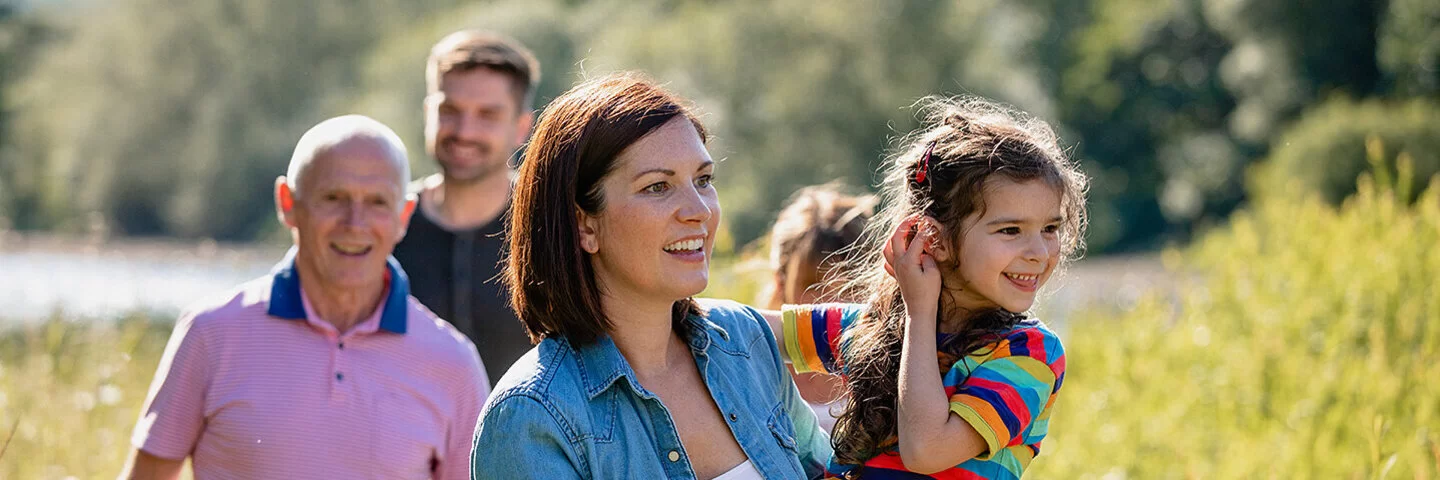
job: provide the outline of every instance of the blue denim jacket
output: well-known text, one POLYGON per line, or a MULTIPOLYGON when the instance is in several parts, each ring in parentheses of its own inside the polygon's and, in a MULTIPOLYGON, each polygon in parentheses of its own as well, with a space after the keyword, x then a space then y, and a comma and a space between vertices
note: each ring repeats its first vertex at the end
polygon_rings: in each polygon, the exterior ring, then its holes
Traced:
MULTIPOLYGON (((472 479, 529 478, 546 479, 695 479, 671 415, 656 395, 640 385, 633 370, 609 337, 602 337, 592 344, 576 347, 564 339, 547 338, 515 363, 499 382, 482 411, 471 454, 472 479)), ((780 357, 773 334, 760 313, 733 301, 704 300, 700 304, 709 312, 704 318, 692 316, 682 322, 683 332, 713 398, 746 456, 768 480, 818 477, 832 453, 827 435, 820 429, 812 411, 801 398, 780 357)))

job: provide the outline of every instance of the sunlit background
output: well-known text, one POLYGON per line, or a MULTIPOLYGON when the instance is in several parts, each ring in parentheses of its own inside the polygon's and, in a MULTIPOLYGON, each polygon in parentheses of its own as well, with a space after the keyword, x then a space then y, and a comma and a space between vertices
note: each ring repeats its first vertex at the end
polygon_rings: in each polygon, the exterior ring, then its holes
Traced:
POLYGON ((1145 0, 789 1, 529 0, 478 2, 389 0, 0 0, 0 478, 113 478, 127 452, 129 435, 177 309, 267 271, 289 241, 275 220, 271 190, 301 132, 324 118, 363 113, 394 127, 406 141, 417 177, 436 171, 422 148, 423 61, 431 44, 450 31, 481 26, 509 34, 533 49, 543 64, 540 106, 584 77, 625 69, 643 69, 698 105, 712 133, 725 218, 709 295, 753 302, 765 275, 761 240, 784 200, 800 186, 836 181, 868 188, 893 139, 917 126, 915 102, 931 94, 976 94, 1007 102, 1051 122, 1092 180, 1087 256, 1054 284, 1037 309, 1066 339, 1069 371, 1053 421, 1030 478, 1440 478, 1440 189, 1432 178, 1440 169, 1440 0, 1145 0))

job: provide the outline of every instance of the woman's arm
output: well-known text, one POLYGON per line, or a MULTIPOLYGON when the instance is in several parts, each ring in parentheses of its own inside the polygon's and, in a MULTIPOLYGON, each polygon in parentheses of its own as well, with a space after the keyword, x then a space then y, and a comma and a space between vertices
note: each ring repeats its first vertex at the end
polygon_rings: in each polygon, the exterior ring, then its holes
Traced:
POLYGON ((773 337, 776 341, 782 360, 786 363, 792 363, 790 355, 784 341, 783 321, 782 312, 777 310, 773 310, 757 309, 764 319, 772 331, 773 337))

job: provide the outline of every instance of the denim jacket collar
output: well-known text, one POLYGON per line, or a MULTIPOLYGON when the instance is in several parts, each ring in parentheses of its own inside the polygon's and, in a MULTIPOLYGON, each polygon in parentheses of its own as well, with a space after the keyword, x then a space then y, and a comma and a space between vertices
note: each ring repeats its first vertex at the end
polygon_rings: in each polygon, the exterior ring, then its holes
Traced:
MULTIPOLYGON (((645 389, 640 385, 633 369, 619 351, 612 338, 607 334, 586 345, 572 346, 576 352, 581 368, 581 377, 588 396, 592 400, 602 393, 618 380, 624 378, 635 393, 645 398, 654 398, 654 394, 645 389)), ((726 330, 703 316, 689 315, 681 323, 681 335, 687 342, 693 355, 706 355, 709 348, 716 340, 729 341, 730 335, 726 330)))

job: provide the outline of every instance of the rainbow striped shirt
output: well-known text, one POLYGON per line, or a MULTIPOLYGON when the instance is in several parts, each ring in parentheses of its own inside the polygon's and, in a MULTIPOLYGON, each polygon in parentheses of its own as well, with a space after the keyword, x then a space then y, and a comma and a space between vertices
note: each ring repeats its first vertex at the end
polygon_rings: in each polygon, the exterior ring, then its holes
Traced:
MULTIPOLYGON (((943 385, 950 400, 950 410, 974 427, 987 444, 987 451, 952 468, 926 476, 907 471, 900 460, 899 449, 893 438, 887 451, 867 461, 863 473, 864 479, 1018 479, 1040 449, 1041 442, 1046 435, 1053 404, 1064 380, 1065 354, 1059 337, 1037 320, 1026 319, 1004 334, 1001 339, 963 358, 940 352, 939 357, 943 385)), ((784 341, 797 373, 812 371, 843 374, 848 340, 842 333, 866 315, 868 307, 862 304, 820 304, 816 305, 786 305, 783 310, 784 341)), ((831 462, 830 473, 843 473, 854 468, 831 462)), ((941 333, 941 345, 947 337, 941 333)))

